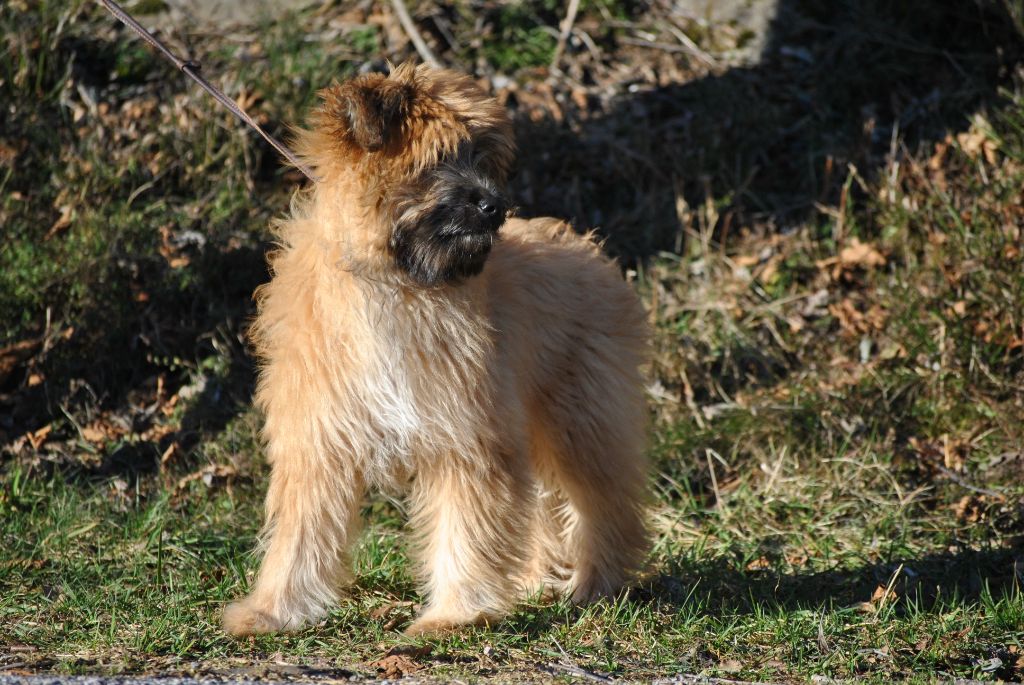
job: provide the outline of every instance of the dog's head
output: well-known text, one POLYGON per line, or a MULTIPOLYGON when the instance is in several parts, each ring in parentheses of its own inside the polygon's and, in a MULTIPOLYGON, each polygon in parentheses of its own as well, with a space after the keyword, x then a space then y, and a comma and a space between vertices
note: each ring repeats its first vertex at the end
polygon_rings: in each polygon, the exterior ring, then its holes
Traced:
POLYGON ((387 74, 366 74, 320 92, 324 104, 313 115, 313 130, 299 139, 300 149, 326 184, 333 179, 344 181, 337 187, 356 196, 350 201, 363 203, 366 220, 375 225, 371 235, 394 265, 416 284, 430 286, 456 282, 480 273, 509 208, 502 191, 515 154, 511 125, 503 108, 466 76, 449 71, 404 63, 387 74))

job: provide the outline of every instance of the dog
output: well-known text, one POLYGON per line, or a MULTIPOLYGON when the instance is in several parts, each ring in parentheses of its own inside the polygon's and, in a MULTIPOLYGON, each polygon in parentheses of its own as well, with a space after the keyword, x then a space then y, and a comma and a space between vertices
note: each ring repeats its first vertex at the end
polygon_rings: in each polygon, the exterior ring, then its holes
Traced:
POLYGON ((539 587, 566 593, 577 603, 615 594, 640 570, 649 545, 644 509, 648 464, 645 458, 646 414, 642 378, 649 347, 648 321, 639 299, 592 236, 580 236, 559 219, 511 219, 504 188, 515 154, 511 122, 502 107, 464 74, 405 63, 384 74, 367 74, 322 90, 308 130, 297 131, 296 149, 318 176, 311 188, 295 196, 290 214, 276 225, 281 247, 270 258, 272 279, 258 289, 252 343, 262 362, 255 399, 265 418, 263 435, 271 468, 261 566, 249 596, 225 608, 222 625, 233 636, 296 629, 323 617, 351 578, 349 551, 358 536, 361 501, 369 487, 405 494, 424 603, 406 634, 437 633, 497 620, 539 587))

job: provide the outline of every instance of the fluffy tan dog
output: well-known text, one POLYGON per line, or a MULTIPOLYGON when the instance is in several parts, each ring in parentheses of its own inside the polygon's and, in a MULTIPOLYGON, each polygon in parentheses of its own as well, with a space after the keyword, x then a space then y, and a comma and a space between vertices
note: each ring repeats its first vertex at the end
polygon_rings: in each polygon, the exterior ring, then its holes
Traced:
POLYGON ((645 415, 641 372, 649 336, 639 300, 595 243, 554 219, 506 219, 507 205, 501 191, 515 154, 510 123, 503 109, 464 75, 403 64, 387 76, 372 73, 324 90, 310 130, 299 134, 298 148, 319 179, 278 227, 282 247, 272 258, 273 281, 259 289, 254 338, 263 363, 256 399, 266 418, 264 434, 271 466, 263 563, 250 595, 225 609, 224 628, 235 635, 295 629, 324 615, 350 577, 348 552, 357 536, 360 504, 368 487, 402 489, 407 498, 425 600, 422 612, 406 632, 416 635, 496 619, 528 591, 553 586, 580 602, 617 592, 641 563, 648 544, 642 512, 647 466, 644 456, 645 415))

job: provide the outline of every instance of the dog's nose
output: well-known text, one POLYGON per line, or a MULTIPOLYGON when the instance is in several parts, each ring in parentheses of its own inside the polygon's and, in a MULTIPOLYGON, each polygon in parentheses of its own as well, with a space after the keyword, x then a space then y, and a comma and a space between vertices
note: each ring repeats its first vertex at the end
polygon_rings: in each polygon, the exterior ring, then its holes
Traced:
POLYGON ((477 201, 477 206, 480 212, 485 216, 490 217, 496 215, 501 207, 501 201, 497 198, 493 196, 486 196, 477 201))

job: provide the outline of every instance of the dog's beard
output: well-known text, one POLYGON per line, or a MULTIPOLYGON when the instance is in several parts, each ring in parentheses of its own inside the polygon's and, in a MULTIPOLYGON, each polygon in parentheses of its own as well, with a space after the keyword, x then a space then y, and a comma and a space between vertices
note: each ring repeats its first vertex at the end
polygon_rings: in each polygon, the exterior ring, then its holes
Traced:
POLYGON ((412 278, 418 285, 430 286, 458 282, 481 272, 492 247, 497 238, 497 226, 491 229, 468 228, 456 220, 442 217, 440 225, 430 220, 421 223, 411 230, 396 230, 392 243, 392 249, 397 266, 412 278))
POLYGON ((397 204, 396 218, 389 245, 396 265, 418 285, 433 286, 460 282, 481 272, 505 218, 505 203, 490 180, 469 169, 451 166, 432 171, 425 191, 417 197, 411 197, 397 204), (480 212, 476 203, 485 196, 494 200, 499 206, 493 213, 486 215, 480 212))

